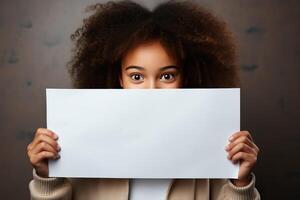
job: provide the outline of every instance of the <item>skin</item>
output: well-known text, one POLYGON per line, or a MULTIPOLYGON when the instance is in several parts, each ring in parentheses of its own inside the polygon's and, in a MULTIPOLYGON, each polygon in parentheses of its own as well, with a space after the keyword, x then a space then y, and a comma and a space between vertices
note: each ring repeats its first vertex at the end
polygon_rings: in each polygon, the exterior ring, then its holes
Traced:
MULTIPOLYGON (((182 85, 182 77, 180 71, 181 71, 175 60, 170 56, 168 54, 158 41, 153 41, 146 44, 141 44, 129 51, 122 59, 121 74, 119 78, 120 84, 124 89, 147 89, 180 88, 182 85)), ((233 163, 240 162, 240 167, 238 177, 238 179, 231 179, 232 183, 237 186, 240 187, 248 185, 250 182, 252 170, 256 163, 259 149, 254 143, 250 133, 247 131, 240 131, 233 134, 228 140, 228 144, 225 148, 228 154, 227 158, 233 162, 233 163)), ((48 177, 48 168, 47 159, 59 159, 59 154, 60 148, 57 142, 58 137, 55 133, 48 129, 42 128, 37 128, 33 141, 29 144, 27 149, 29 158, 32 165, 35 169, 38 175, 44 177, 48 177)))
POLYGON ((182 78, 180 72, 180 68, 175 60, 170 57, 160 44, 159 42, 151 42, 153 43, 142 44, 136 47, 132 50, 127 53, 122 60, 120 83, 121 87, 128 89, 152 89, 159 88, 157 89, 168 88, 177 88, 181 87, 182 82, 182 78))

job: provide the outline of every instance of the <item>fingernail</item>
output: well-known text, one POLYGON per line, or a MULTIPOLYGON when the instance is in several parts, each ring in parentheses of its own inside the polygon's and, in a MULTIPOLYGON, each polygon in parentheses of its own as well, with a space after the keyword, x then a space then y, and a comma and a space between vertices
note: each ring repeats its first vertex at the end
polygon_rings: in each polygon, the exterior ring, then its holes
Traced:
POLYGON ((61 149, 60 145, 57 145, 57 150, 60 151, 61 149))
POLYGON ((54 135, 54 139, 57 140, 58 138, 59 137, 55 134, 52 135, 54 135))
POLYGON ((225 148, 225 150, 228 150, 229 149, 229 145, 226 145, 225 148))
POLYGON ((229 139, 229 141, 232 141, 233 139, 232 135, 229 139))
POLYGON ((57 153, 56 159, 59 159, 60 157, 59 153, 58 155, 57 153))

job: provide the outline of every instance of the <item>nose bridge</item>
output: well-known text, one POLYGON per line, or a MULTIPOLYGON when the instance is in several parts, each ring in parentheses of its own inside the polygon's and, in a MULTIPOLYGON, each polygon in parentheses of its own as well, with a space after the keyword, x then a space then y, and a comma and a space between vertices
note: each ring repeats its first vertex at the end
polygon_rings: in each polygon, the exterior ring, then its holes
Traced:
POLYGON ((156 82, 156 79, 153 77, 152 76, 149 80, 148 84, 148 88, 150 89, 154 89, 159 87, 158 86, 156 82))

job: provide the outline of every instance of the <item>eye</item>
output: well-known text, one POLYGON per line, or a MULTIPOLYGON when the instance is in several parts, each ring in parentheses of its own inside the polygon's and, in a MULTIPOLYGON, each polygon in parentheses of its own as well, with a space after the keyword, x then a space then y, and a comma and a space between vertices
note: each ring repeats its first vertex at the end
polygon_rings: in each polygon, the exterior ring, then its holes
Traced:
POLYGON ((167 81, 171 81, 175 78, 175 74, 171 73, 165 73, 167 74, 163 74, 160 78, 166 80, 167 81))
POLYGON ((135 81, 139 81, 143 79, 142 75, 138 74, 132 74, 131 73, 130 78, 135 81))

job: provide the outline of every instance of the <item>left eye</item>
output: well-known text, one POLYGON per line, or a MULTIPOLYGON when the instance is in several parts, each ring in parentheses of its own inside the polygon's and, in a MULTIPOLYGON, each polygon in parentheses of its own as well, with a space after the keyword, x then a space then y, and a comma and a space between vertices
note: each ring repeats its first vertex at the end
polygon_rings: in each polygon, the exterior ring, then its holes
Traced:
POLYGON ((174 79, 174 74, 169 73, 167 74, 163 74, 161 77, 161 79, 167 80, 168 81, 174 79))

